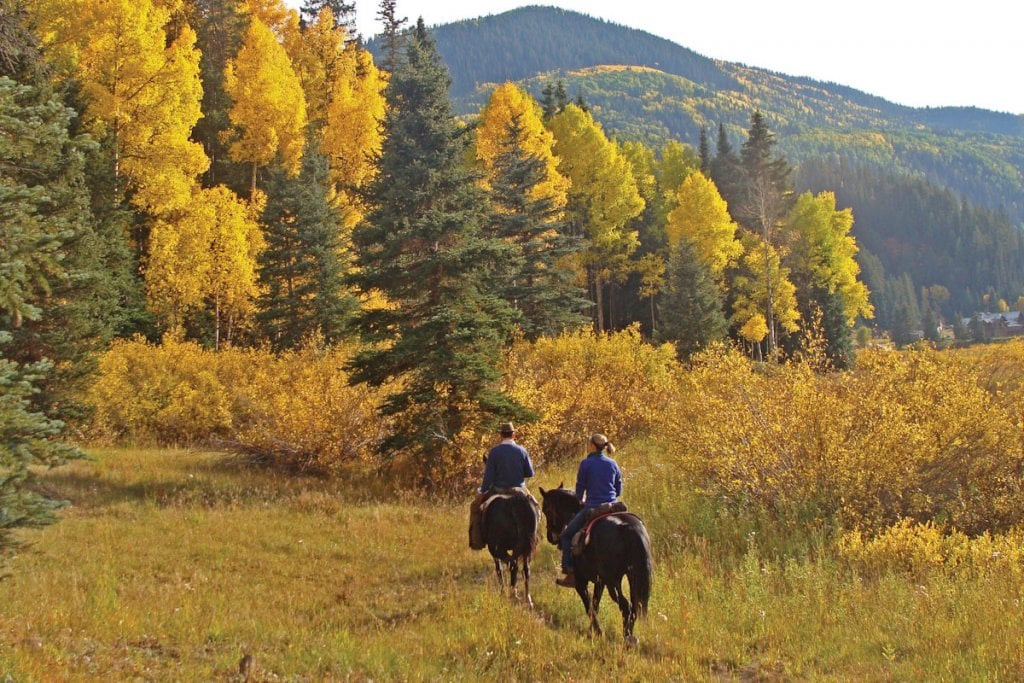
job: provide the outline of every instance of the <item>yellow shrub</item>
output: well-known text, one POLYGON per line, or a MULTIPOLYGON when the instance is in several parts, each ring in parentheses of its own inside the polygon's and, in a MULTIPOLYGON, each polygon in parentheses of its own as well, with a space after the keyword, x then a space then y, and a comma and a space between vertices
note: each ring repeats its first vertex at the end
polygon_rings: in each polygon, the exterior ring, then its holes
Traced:
POLYGON ((839 556, 863 573, 878 575, 894 569, 922 577, 936 571, 953 575, 977 577, 993 571, 1010 572, 1017 575, 1024 573, 1024 530, 1015 529, 1003 534, 994 535, 986 533, 973 538, 955 530, 945 529, 931 522, 920 524, 904 519, 873 537, 867 536, 859 530, 849 531, 839 538, 837 544, 839 556))
POLYGON ((90 390, 88 400, 95 407, 94 432, 99 438, 111 441, 169 444, 187 444, 213 436, 229 434, 232 418, 226 389, 219 380, 214 356, 196 344, 169 339, 162 345, 152 345, 141 339, 115 341, 100 359, 97 379, 90 390))
POLYGON ((116 342, 100 360, 100 372, 89 397, 95 409, 94 430, 99 437, 112 441, 188 444, 215 441, 289 467, 327 471, 351 461, 368 459, 390 425, 375 413, 384 390, 349 386, 344 367, 352 351, 342 346, 327 350, 314 346, 298 351, 274 354, 264 350, 229 349, 214 353, 194 343, 168 339, 158 346, 141 340, 116 342))
POLYGON ((902 353, 871 352, 860 355, 854 372, 821 374, 802 364, 755 366, 734 351, 713 351, 700 356, 683 379, 679 416, 682 465, 705 493, 748 507, 807 522, 837 519, 845 527, 881 528, 904 517, 942 520, 967 533, 1009 527, 1024 516, 1021 486, 1024 469, 1024 441, 1014 418, 977 384, 977 375, 956 357, 922 350, 902 353))
POLYGON ((674 409, 679 366, 671 345, 655 347, 643 342, 637 327, 600 336, 590 331, 568 333, 556 338, 543 338, 532 343, 518 342, 508 354, 505 370, 504 391, 538 416, 537 421, 522 426, 520 437, 537 463, 586 453, 588 437, 595 432, 605 433, 613 442, 623 442, 667 424, 674 409))

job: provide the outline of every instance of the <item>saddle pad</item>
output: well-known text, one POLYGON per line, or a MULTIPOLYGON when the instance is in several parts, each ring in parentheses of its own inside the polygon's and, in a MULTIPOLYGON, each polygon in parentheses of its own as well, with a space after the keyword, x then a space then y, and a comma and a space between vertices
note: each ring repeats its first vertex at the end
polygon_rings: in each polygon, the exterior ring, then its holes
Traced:
POLYGON ((572 547, 573 554, 577 556, 581 555, 589 542, 592 528, 597 522, 608 517, 618 517, 629 516, 634 518, 642 524, 642 520, 634 513, 626 511, 614 511, 600 514, 593 517, 587 523, 573 538, 572 547))
POLYGON ((500 492, 492 493, 480 506, 481 514, 485 513, 492 502, 498 499, 512 499, 518 497, 524 498, 530 502, 537 513, 540 508, 539 504, 527 490, 519 488, 515 489, 504 489, 500 492))

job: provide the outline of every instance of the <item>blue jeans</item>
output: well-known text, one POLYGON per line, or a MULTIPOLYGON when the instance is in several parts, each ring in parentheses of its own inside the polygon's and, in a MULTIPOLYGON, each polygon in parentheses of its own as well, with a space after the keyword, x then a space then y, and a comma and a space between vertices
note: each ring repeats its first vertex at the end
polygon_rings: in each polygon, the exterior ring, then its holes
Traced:
POLYGON ((584 527, 588 511, 587 509, 582 509, 571 520, 561 534, 559 540, 559 546, 562 551, 562 568, 563 572, 568 573, 574 571, 574 559, 572 553, 572 537, 584 527))

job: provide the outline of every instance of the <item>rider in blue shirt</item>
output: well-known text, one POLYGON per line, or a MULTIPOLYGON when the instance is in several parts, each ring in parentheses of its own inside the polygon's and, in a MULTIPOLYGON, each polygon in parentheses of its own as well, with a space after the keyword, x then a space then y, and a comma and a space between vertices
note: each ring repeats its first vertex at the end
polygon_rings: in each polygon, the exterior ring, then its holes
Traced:
POLYGON ((486 492, 493 488, 513 488, 525 486, 525 479, 534 475, 534 470, 528 453, 525 448, 514 441, 515 432, 511 423, 505 423, 500 430, 502 441, 491 449, 486 458, 485 469, 482 483, 480 487, 480 492, 486 492))
POLYGON ((534 469, 527 450, 514 441, 515 431, 513 423, 504 423, 498 428, 502 441, 491 449, 486 457, 484 474, 482 483, 478 490, 478 495, 471 504, 470 515, 469 544, 471 549, 482 549, 484 545, 482 515, 480 507, 494 489, 505 489, 526 488, 525 479, 534 476, 534 469))
POLYGON ((562 569, 565 575, 556 580, 557 585, 575 588, 574 559, 572 553, 572 538, 584 527, 590 510, 603 504, 616 502, 622 493, 622 476, 618 465, 610 456, 616 450, 603 434, 593 434, 590 440, 593 450, 579 465, 576 484, 576 494, 584 503, 583 509, 575 515, 560 535, 559 544, 562 551, 562 569))

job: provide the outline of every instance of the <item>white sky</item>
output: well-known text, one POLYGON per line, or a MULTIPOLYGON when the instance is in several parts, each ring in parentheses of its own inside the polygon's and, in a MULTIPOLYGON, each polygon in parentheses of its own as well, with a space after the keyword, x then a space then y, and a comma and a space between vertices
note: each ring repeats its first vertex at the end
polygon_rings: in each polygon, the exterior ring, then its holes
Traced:
MULTIPOLYGON (((661 36, 706 56, 849 86, 900 104, 915 106, 972 106, 1024 115, 1024 40, 1021 36, 1022 24, 1011 16, 1012 0, 761 0, 502 0, 397 0, 397 13, 413 22, 421 15, 429 26, 457 20, 495 14, 529 4, 551 5, 570 9, 661 36)), ((357 21, 360 32, 367 38, 380 31, 375 17, 379 4, 374 0, 357 0, 357 21)), ((302 0, 286 0, 290 6, 298 6, 302 0)))

